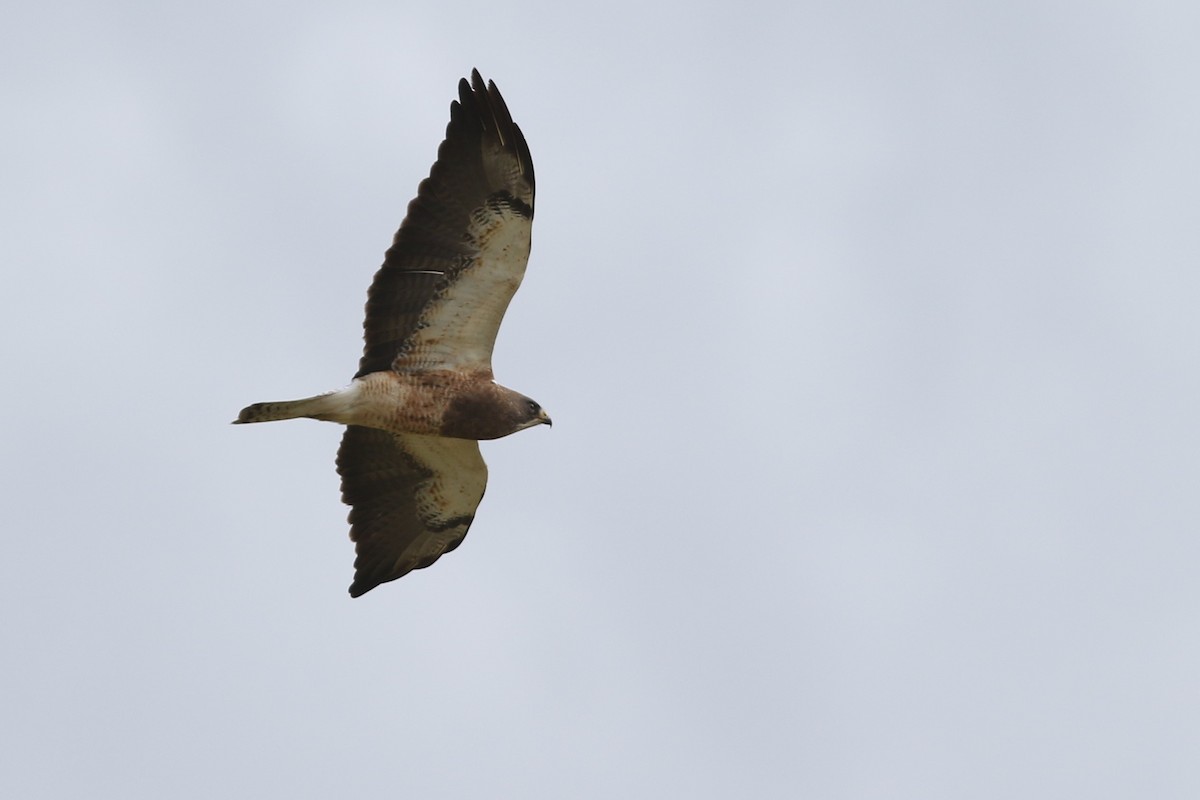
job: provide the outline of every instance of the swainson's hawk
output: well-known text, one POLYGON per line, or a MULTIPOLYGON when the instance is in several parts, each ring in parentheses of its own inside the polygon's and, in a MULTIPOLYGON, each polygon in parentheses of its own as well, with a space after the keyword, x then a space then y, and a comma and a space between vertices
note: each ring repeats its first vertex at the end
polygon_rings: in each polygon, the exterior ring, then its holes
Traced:
POLYGON ((369 290, 366 308, 364 354, 351 384, 344 389, 301 400, 254 404, 240 411, 237 424, 305 417, 347 424, 337 458, 344 502, 350 505, 351 538, 356 544, 355 578, 349 592, 354 598, 385 582, 427 566, 462 543, 485 490, 487 471, 477 440, 499 438, 551 420, 538 403, 493 381, 491 356, 500 321, 523 277, 529 252, 536 184, 529 149, 494 83, 485 84, 477 70, 459 84, 459 101, 451 103, 450 123, 429 176, 421 184, 369 290))

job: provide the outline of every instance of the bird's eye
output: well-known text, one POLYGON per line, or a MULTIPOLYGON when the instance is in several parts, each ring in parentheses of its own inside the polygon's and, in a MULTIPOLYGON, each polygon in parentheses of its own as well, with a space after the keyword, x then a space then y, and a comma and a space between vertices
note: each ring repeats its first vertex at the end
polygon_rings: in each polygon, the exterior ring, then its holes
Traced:
POLYGON ((535 415, 540 409, 539 405, 534 401, 530 400, 527 404, 529 412, 535 415))

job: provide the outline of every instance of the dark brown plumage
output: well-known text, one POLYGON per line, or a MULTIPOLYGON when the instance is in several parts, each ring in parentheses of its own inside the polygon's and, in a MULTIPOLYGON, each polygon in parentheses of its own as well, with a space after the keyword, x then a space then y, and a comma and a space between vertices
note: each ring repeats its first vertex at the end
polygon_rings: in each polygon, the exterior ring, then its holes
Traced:
POLYGON ((365 348, 354 380, 346 389, 302 400, 253 404, 240 413, 238 423, 305 417, 347 424, 336 461, 357 552, 352 597, 431 564, 463 541, 485 489, 487 472, 476 440, 498 438, 551 420, 537 402, 493 382, 491 354, 499 324, 523 276, 529 250, 534 203, 534 173, 528 146, 495 86, 473 71, 470 83, 462 79, 446 133, 429 176, 421 184, 369 290, 364 327, 365 348))
POLYGON ((429 176, 421 182, 368 293, 365 323, 365 348, 356 377, 391 367, 418 323, 428 301, 455 281, 462 269, 471 266, 475 245, 463 237, 475 215, 513 212, 532 222, 535 186, 533 163, 525 140, 494 84, 485 87, 478 71, 473 71, 471 85, 463 78, 459 85, 459 101, 451 103, 451 119, 429 176))

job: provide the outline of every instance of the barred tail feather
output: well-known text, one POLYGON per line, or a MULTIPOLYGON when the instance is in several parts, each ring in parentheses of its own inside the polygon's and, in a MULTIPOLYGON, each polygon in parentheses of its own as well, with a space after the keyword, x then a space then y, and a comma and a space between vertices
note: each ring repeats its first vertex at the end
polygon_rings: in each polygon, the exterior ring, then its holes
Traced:
POLYGON ((258 403, 243 408, 233 424, 255 423, 300 418, 307 418, 333 420, 332 414, 337 411, 339 405, 335 399, 336 393, 329 393, 299 400, 258 403))

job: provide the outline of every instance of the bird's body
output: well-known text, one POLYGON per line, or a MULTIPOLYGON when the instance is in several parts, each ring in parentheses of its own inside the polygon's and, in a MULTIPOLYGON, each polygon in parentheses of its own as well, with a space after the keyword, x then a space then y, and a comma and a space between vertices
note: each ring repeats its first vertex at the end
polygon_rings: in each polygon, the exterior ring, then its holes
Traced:
POLYGON ((236 422, 248 423, 305 417, 348 425, 337 459, 344 501, 353 507, 349 519, 358 554, 352 597, 431 563, 463 541, 485 489, 487 472, 476 441, 499 438, 551 420, 535 401, 493 382, 491 355, 500 322, 522 279, 529 252, 534 198, 533 167, 526 142, 495 87, 474 71, 471 82, 460 81, 459 101, 451 104, 451 121, 429 178, 423 181, 367 295, 364 354, 352 383, 344 389, 300 400, 254 404, 242 410, 236 422))
POLYGON ((389 370, 357 377, 347 388, 299 400, 252 404, 240 413, 238 423, 264 422, 303 417, 349 425, 359 425, 398 434, 414 434, 477 440, 498 439, 525 428, 545 422, 534 401, 494 382, 489 375, 466 374, 448 371, 401 373, 389 370))

